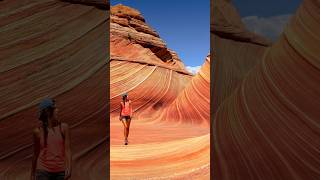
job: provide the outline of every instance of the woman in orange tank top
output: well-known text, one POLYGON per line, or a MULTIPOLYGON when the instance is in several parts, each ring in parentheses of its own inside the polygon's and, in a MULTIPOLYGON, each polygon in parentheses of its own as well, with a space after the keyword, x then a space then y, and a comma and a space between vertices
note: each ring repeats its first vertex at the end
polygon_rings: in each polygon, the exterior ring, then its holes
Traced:
POLYGON ((124 136, 125 140, 124 144, 127 145, 128 143, 128 138, 130 126, 131 121, 133 112, 132 109, 131 101, 128 99, 128 95, 126 92, 122 97, 123 100, 122 101, 120 104, 120 113, 119 120, 122 121, 124 128, 124 136))
POLYGON ((39 119, 41 123, 40 127, 34 129, 33 133, 33 137, 34 151, 33 156, 31 176, 31 180, 63 180, 71 178, 71 156, 70 143, 69 128, 66 123, 61 123, 57 118, 57 114, 58 110, 55 104, 55 101, 51 99, 44 99, 40 104, 40 115, 39 119))

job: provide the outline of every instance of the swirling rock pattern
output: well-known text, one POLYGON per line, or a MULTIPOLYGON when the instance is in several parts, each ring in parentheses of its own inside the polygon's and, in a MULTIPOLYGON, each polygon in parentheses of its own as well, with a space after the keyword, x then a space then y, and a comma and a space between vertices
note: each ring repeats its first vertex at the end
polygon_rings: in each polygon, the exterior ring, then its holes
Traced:
POLYGON ((4 180, 9 179, 29 179, 31 167, 32 143, 32 129, 38 126, 38 110, 37 106, 40 100, 48 96, 55 98, 59 109, 59 118, 71 126, 71 144, 73 155, 73 169, 72 180, 107 179, 107 163, 106 145, 108 134, 106 127, 106 118, 107 100, 106 91, 109 86, 105 82, 108 69, 107 62, 106 40, 108 29, 108 11, 94 6, 96 1, 86 4, 79 3, 75 4, 56 0, 15 0, 0 2, 0 107, 0 179, 4 180))
POLYGON ((156 31, 146 24, 145 20, 139 11, 123 5, 117 5, 111 8, 110 50, 111 56, 110 69, 111 73, 110 84, 110 162, 110 179, 209 179, 209 158, 210 147, 209 143, 210 95, 210 58, 207 57, 199 73, 194 76, 185 70, 184 65, 175 52, 167 48, 165 43, 159 36, 156 31), (121 95, 127 91, 134 107, 134 114, 131 124, 128 147, 123 145, 123 124, 118 120, 121 95))
MULTIPOLYGON (((319 85, 320 75, 319 63, 320 49, 320 38, 318 32, 320 28, 320 2, 315 0, 304 0, 277 42, 271 46, 264 49, 254 66, 246 73, 230 95, 221 102, 217 109, 213 125, 213 159, 214 163, 213 170, 213 179, 231 180, 265 180, 269 179, 280 180, 315 180, 320 178, 320 133, 319 124, 320 113, 319 109, 320 91, 319 85)), ((217 63, 215 69, 225 68, 220 65, 220 59, 216 58, 217 63)), ((215 76, 215 83, 220 77, 215 76)), ((226 54, 219 54, 220 57, 226 54)))

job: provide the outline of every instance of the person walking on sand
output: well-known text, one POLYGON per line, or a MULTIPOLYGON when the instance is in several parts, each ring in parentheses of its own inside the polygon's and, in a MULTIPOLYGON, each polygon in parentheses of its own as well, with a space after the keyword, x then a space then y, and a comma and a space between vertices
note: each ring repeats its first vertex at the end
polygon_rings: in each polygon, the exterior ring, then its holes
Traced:
POLYGON ((40 104, 40 113, 39 120, 41 121, 39 126, 33 130, 33 148, 34 150, 33 155, 31 175, 31 180, 65 180, 71 177, 71 158, 70 142, 69 129, 68 124, 60 122, 57 116, 58 110, 54 100, 49 98, 43 100, 40 104))
POLYGON ((124 139, 125 137, 124 144, 127 145, 128 145, 128 138, 130 126, 131 121, 132 117, 132 112, 133 114, 131 102, 128 98, 128 94, 126 93, 122 95, 122 102, 120 104, 120 113, 119 120, 122 121, 124 128, 124 139))

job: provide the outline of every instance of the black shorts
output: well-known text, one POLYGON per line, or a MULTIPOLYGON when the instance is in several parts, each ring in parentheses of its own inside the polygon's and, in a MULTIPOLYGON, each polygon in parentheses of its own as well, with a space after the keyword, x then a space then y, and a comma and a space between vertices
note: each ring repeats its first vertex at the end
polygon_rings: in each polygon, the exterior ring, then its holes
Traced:
POLYGON ((50 172, 43 170, 36 170, 35 175, 35 179, 38 180, 64 180, 65 172, 50 172))
POLYGON ((126 121, 129 120, 131 120, 131 117, 129 116, 121 116, 121 121, 124 117, 126 121))

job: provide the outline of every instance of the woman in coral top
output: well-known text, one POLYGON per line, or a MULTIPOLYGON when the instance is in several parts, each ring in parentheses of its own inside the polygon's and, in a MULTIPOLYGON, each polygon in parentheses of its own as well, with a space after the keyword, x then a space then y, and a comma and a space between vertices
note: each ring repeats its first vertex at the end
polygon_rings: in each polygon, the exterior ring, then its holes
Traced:
POLYGON ((55 104, 55 101, 51 99, 44 99, 40 104, 40 113, 39 120, 41 121, 41 125, 33 130, 33 139, 34 151, 33 156, 31 176, 31 180, 62 180, 69 179, 71 175, 71 156, 70 143, 69 128, 66 123, 62 123, 58 120, 57 115, 58 110, 55 104))
POLYGON ((131 102, 128 98, 128 94, 126 92, 122 97, 122 102, 120 104, 120 115, 119 120, 122 121, 124 128, 124 134, 125 140, 124 144, 127 145, 128 145, 128 138, 130 125, 132 117, 132 112, 133 114, 131 102))

